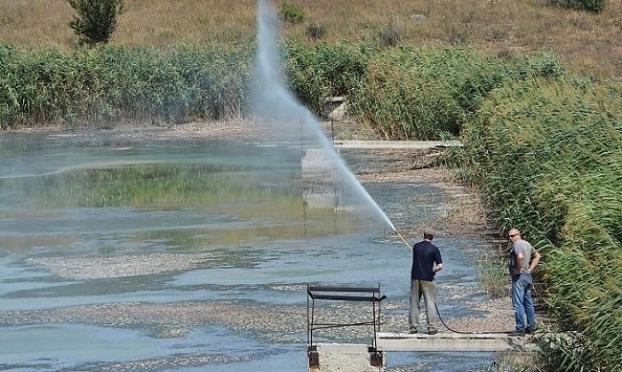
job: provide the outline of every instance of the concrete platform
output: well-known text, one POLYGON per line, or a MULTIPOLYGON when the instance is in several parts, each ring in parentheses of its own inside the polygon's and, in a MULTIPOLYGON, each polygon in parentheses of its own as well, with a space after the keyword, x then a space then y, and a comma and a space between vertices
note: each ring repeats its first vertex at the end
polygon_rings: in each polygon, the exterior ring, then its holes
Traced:
POLYGON ((378 333, 378 349, 386 352, 390 351, 413 352, 502 352, 513 351, 522 352, 534 350, 536 346, 531 336, 518 337, 505 334, 473 334, 439 333, 434 335, 420 334, 396 333, 378 333))
POLYGON ((372 366, 370 355, 368 351, 368 345, 358 344, 317 344, 317 351, 319 358, 319 365, 315 366, 310 366, 308 369, 309 372, 330 372, 334 371, 345 372, 376 372, 383 371, 386 364, 386 358, 382 357, 382 364, 378 366, 372 366))
POLYGON ((377 140, 335 140, 335 147, 339 149, 411 149, 422 150, 440 147, 451 147, 462 146, 461 142, 456 140, 446 141, 399 141, 377 140))

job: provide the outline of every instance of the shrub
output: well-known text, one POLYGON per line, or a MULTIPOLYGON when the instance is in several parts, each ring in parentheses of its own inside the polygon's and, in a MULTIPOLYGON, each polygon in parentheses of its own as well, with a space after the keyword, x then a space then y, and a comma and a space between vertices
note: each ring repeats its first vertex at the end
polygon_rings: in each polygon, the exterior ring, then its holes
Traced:
POLYGON ((77 13, 68 24, 80 38, 80 43, 94 44, 104 42, 108 42, 117 25, 117 18, 123 9, 124 0, 66 0, 77 13))
POLYGON ((283 2, 280 8, 280 15, 282 20, 289 23, 296 24, 303 23, 305 16, 303 9, 293 4, 287 2, 283 2))
POLYGON ((391 25, 386 25, 380 30, 379 35, 379 41, 381 46, 395 46, 399 44, 401 38, 399 30, 395 26, 390 24, 391 25))
POLYGON ((606 0, 552 0, 557 4, 564 6, 581 10, 585 10, 595 12, 600 12, 604 9, 606 4, 606 0))
POLYGON ((322 25, 317 23, 314 23, 307 25, 305 32, 307 36, 308 37, 312 40, 315 40, 323 38, 326 33, 326 28, 322 25))

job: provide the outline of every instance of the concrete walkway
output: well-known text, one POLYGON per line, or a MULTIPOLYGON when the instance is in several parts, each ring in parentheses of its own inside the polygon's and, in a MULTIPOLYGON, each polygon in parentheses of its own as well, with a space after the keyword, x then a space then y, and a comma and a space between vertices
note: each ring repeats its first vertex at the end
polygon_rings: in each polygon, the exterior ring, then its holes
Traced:
POLYGON ((444 141, 394 141, 372 140, 335 140, 335 147, 341 149, 409 149, 422 150, 443 147, 453 147, 462 146, 461 142, 456 140, 444 141))
POLYGON ((384 351, 433 352, 506 352, 510 351, 519 352, 529 351, 535 349, 536 345, 533 341, 532 337, 528 336, 520 337, 497 333, 477 334, 439 333, 434 335, 422 334, 394 333, 378 333, 378 343, 379 349, 384 351))
MULTIPOLYGON (((474 334, 440 333, 433 335, 384 332, 379 332, 378 337, 378 350, 382 352, 382 365, 372 367, 367 345, 357 344, 318 344, 317 349, 320 365, 308 367, 310 372, 340 371, 345 372, 362 372, 383 371, 391 352, 527 352, 535 350, 537 346, 533 337, 529 336, 519 337, 501 333, 474 334)), ((547 335, 540 335, 541 338, 547 335)))

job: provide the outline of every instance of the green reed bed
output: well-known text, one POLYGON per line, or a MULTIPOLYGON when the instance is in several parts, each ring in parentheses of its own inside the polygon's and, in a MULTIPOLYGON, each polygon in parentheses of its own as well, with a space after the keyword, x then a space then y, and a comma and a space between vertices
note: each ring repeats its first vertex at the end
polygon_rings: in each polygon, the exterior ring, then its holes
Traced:
MULTIPOLYGON (((57 50, 27 51, 0 44, 0 128, 56 122, 71 126, 80 125, 113 126, 115 122, 126 119, 144 122, 179 122, 196 119, 216 119, 243 114, 248 106, 248 95, 254 56, 253 45, 189 45, 173 46, 163 50, 145 46, 127 47, 112 46, 63 52, 57 50)), ((457 136, 461 128, 491 90, 504 84, 532 76, 556 76, 562 73, 559 62, 550 55, 538 55, 526 58, 503 59, 460 48, 441 49, 400 47, 386 49, 373 44, 343 42, 333 44, 286 41, 283 52, 287 57, 284 66, 294 93, 315 113, 322 115, 324 99, 337 95, 349 97, 351 113, 388 138, 419 139, 432 139, 457 136)))
POLYGON ((534 79, 499 89, 487 98, 474 118, 466 125, 462 136, 465 146, 462 153, 464 164, 471 181, 479 184, 492 210, 494 219, 501 228, 520 227, 528 238, 543 251, 543 264, 540 276, 547 284, 546 300, 563 328, 577 330, 580 334, 547 351, 545 358, 550 370, 583 371, 614 371, 622 367, 622 179, 622 89, 618 86, 560 79, 546 80, 534 79))
POLYGON ((50 50, 32 52, 20 50, 0 44, 0 128, 54 122, 60 122, 69 125, 89 123, 99 125, 125 119, 164 121, 180 121, 189 117, 220 118, 230 113, 239 111, 245 99, 250 71, 250 49, 240 47, 224 48, 216 46, 179 46, 165 50, 159 50, 149 47, 107 47, 69 52, 50 50))
MULTIPOLYGON (((110 46, 64 52, 57 50, 27 51, 0 43, 0 128, 34 125, 52 122, 68 125, 110 125, 123 119, 145 122, 178 122, 191 119, 218 119, 243 113, 248 107, 249 91, 255 48, 251 45, 184 45, 161 49, 145 46, 128 47, 110 46)), ((336 94, 347 94, 366 71, 365 47, 345 44, 311 46, 294 42, 287 42, 284 49, 289 58, 285 66, 292 88, 305 104, 317 113, 321 113, 324 98, 336 94)))
POLYGON ((416 48, 405 46, 394 48, 382 48, 374 44, 341 42, 336 44, 319 43, 311 44, 289 41, 287 45, 288 65, 288 75, 293 89, 305 104, 316 112, 321 113, 324 98, 335 95, 346 96, 350 101, 350 112, 359 119, 387 138, 398 139, 434 139, 458 136, 462 126, 478 108, 489 92, 498 87, 531 77, 553 77, 563 75, 563 69, 556 57, 546 54, 505 59, 462 48, 416 48))
POLYGON ((288 75, 291 87, 303 102, 316 113, 322 113, 324 100, 331 96, 344 96, 349 97, 353 95, 354 91, 366 77, 368 62, 378 52, 371 44, 341 42, 336 44, 319 43, 315 44, 309 44, 292 41, 288 41, 286 50, 288 58, 287 67, 288 75))
POLYGON ((534 76, 558 76, 564 71, 556 58, 545 54, 524 58, 503 59, 467 49, 455 48, 418 48, 402 47, 388 50, 375 57, 370 61, 365 79, 361 81, 352 98, 353 111, 360 120, 369 124, 387 138, 410 139, 437 139, 457 136, 464 124, 477 109, 491 90, 514 81, 534 76))
POLYGON ((240 182, 239 176, 225 168, 207 165, 178 165, 162 163, 133 166, 116 166, 112 165, 102 168, 76 169, 34 178, 11 178, 0 180, 0 186, 12 193, 21 196, 16 200, 28 200, 32 207, 43 206, 48 208, 69 207, 88 207, 101 208, 105 207, 178 206, 189 207, 193 206, 219 208, 220 205, 231 205, 265 201, 280 205, 288 203, 301 205, 300 197, 290 190, 261 186, 267 175, 247 175, 244 182, 240 182))

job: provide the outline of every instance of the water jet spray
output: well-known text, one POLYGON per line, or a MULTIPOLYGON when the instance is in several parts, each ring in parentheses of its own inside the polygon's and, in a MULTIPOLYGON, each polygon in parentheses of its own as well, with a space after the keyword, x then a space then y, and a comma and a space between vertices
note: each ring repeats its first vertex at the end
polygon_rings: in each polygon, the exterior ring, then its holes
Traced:
POLYGON ((302 124, 304 129, 310 129, 311 133, 325 151, 336 166, 339 173, 362 200, 364 200, 410 250, 410 245, 407 241, 397 230, 392 222, 371 196, 367 192, 347 166, 345 162, 334 150, 332 143, 323 132, 316 117, 298 101, 285 85, 285 77, 280 67, 280 56, 277 39, 279 23, 276 13, 267 0, 258 0, 257 29, 257 41, 258 47, 255 70, 255 88, 254 97, 255 113, 268 119, 274 125, 278 125, 278 131, 282 133, 295 130, 294 125, 302 124))

